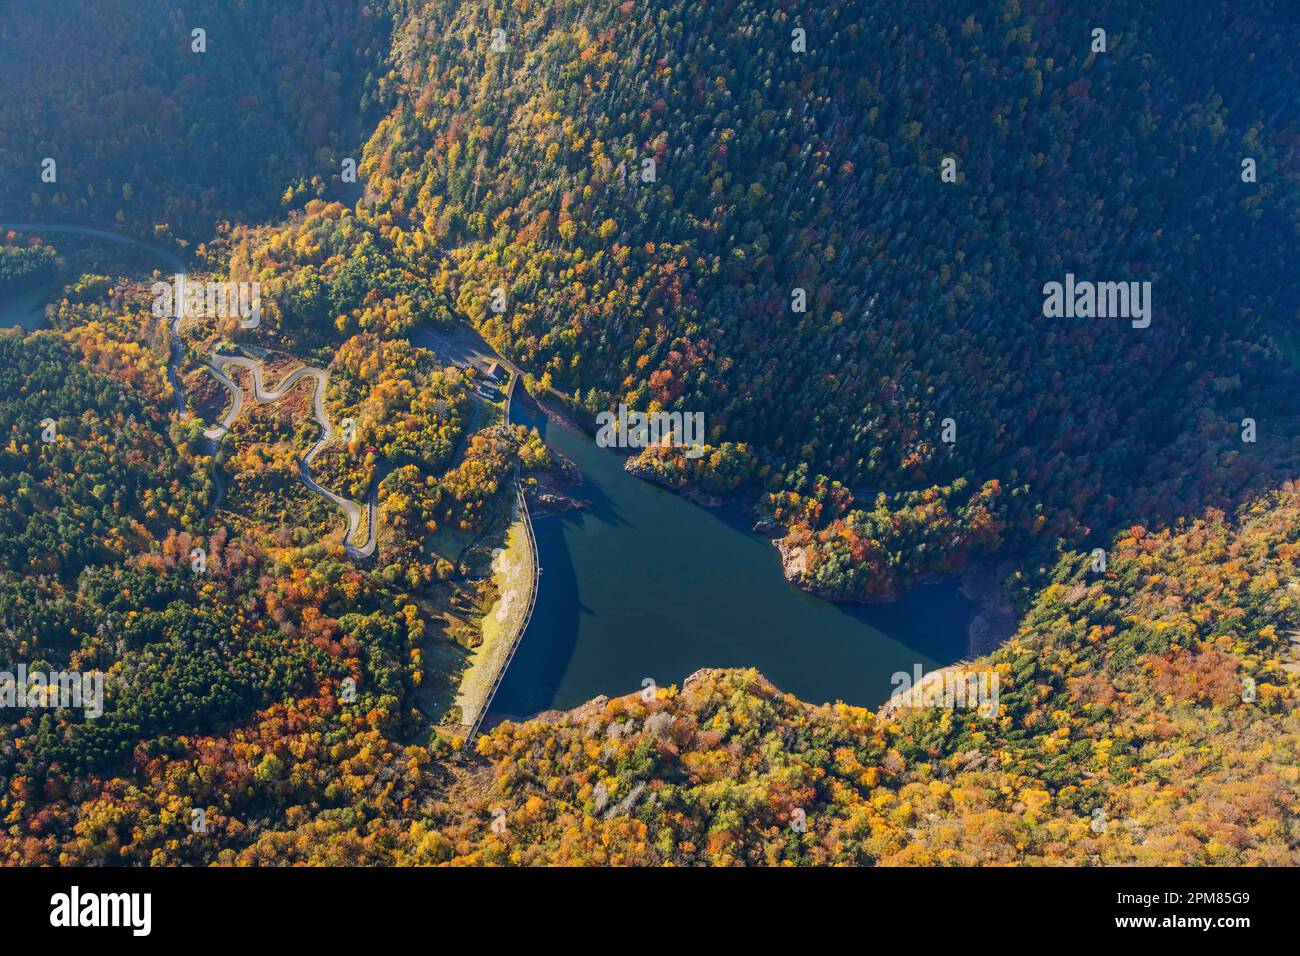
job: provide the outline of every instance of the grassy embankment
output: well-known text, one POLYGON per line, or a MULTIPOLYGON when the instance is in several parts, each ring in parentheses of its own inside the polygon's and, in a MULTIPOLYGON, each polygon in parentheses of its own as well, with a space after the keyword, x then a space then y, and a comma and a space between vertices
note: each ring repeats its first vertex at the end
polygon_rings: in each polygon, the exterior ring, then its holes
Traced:
POLYGON ((522 517, 517 515, 507 534, 506 546, 494 555, 492 571, 498 599, 481 620, 482 642, 475 650, 463 677, 456 702, 466 723, 471 723, 479 713, 506 658, 527 612, 530 589, 533 585, 532 566, 534 560, 522 517))

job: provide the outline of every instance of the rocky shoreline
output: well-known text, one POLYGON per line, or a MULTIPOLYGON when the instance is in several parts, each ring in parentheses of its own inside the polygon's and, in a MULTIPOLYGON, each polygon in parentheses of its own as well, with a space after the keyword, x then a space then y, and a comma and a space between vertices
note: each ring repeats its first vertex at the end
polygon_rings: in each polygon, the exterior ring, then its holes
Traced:
MULTIPOLYGON (((971 657, 983 656, 1005 643, 1016 631, 1019 623, 1005 583, 1017 571, 1017 562, 1012 559, 989 559, 970 562, 960 574, 960 592, 979 607, 967 628, 967 654, 971 657)), ((807 570, 807 548, 792 544, 787 537, 773 538, 772 542, 779 552, 784 576, 788 582, 811 594, 836 603, 861 603, 882 604, 897 600, 902 594, 902 589, 892 588, 871 602, 864 602, 808 584, 804 580, 807 570)), ((772 533, 770 524, 759 521, 753 529, 759 533, 772 533)), ((923 579, 911 581, 910 586, 927 582, 923 579)))
POLYGON ((1006 558, 972 562, 961 573, 960 592, 977 604, 980 609, 968 627, 968 654, 972 657, 984 656, 1005 643, 1018 630, 1019 622, 1006 585, 1019 567, 1016 561, 1006 558))
POLYGON ((569 511, 586 509, 588 502, 572 496, 571 491, 584 483, 581 471, 575 463, 559 455, 553 469, 535 476, 536 486, 528 492, 530 510, 537 517, 569 511))
POLYGON ((633 456, 628 458, 624 465, 624 471, 637 478, 671 491, 704 508, 720 508, 725 502, 723 498, 705 492, 689 484, 680 486, 672 484, 639 462, 637 457, 633 456))
MULTIPOLYGON (((970 562, 960 573, 960 592, 979 607, 967 630, 968 656, 981 656, 1000 646, 1016 632, 1018 622, 1004 582, 1016 571, 1017 563, 1010 559, 985 559, 970 562)), ((784 578, 799 589, 831 602, 841 604, 861 603, 884 604, 900 599, 906 587, 893 587, 877 595, 868 602, 807 583, 805 579, 808 569, 807 548, 792 542, 785 529, 771 517, 760 517, 753 523, 753 532, 767 537, 779 553, 784 578)), ((576 486, 582 483, 581 472, 574 463, 562 458, 559 469, 563 476, 558 482, 540 483, 535 496, 537 514, 546 514, 585 507, 585 503, 561 491, 559 485, 576 486)), ((673 484, 642 463, 637 455, 629 454, 624 464, 624 472, 679 495, 703 508, 717 508, 726 505, 729 499, 705 492, 695 486, 673 484)), ((554 423, 582 432, 582 428, 569 415, 540 400, 537 404, 554 423)), ((925 579, 908 581, 907 586, 925 583, 925 579)))

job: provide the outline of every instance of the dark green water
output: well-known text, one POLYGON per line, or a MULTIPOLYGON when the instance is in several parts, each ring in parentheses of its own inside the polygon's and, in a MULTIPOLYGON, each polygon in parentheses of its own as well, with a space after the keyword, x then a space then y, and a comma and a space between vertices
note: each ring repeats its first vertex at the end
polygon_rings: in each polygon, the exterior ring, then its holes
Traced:
POLYGON ((57 287, 50 285, 43 285, 16 292, 0 297, 0 328, 19 326, 28 331, 32 331, 46 326, 45 305, 57 291, 57 287))
POLYGON ((756 667, 778 687, 810 702, 842 701, 876 707, 892 693, 891 674, 921 665, 926 672, 959 659, 967 653, 966 629, 977 608, 959 592, 957 579, 918 587, 893 604, 868 608, 838 606, 793 588, 782 578, 779 555, 768 540, 752 533, 740 509, 707 510, 623 472, 624 456, 596 446, 589 437, 549 422, 535 409, 517 401, 512 419, 539 428, 549 445, 581 467, 586 482, 572 494, 591 503, 587 509, 539 518, 534 522, 542 569, 538 598, 531 624, 492 705, 489 720, 530 716, 542 710, 573 707, 601 694, 615 696, 640 690, 645 677, 664 687, 703 667, 756 667))

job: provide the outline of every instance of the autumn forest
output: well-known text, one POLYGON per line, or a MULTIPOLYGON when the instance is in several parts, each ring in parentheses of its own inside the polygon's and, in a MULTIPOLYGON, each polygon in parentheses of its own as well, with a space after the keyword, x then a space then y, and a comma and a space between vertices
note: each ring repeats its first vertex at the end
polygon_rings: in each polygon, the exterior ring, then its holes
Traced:
POLYGON ((0 674, 0 861, 11 866, 515 865, 656 866, 1297 865, 1300 853, 1300 15, 1289 3, 997 0, 950 2, 574 0, 67 0, 75 15, 14 3, 0 26, 0 671, 73 675, 102 677, 102 709, 21 705, 13 678, 0 674), (761 536, 773 559, 768 587, 851 608, 882 606, 933 583, 996 577, 980 597, 1006 620, 945 663, 997 690, 976 708, 880 692, 878 704, 800 699, 755 668, 707 667, 646 690, 615 685, 581 707, 491 719, 492 698, 560 568, 537 558, 541 522, 601 520, 600 498, 520 409, 589 436, 620 408, 701 419, 700 442, 624 443, 625 471, 761 536), (1046 284, 1102 288, 1086 308, 1050 313, 1046 284), (180 279, 201 305, 170 301, 180 279))

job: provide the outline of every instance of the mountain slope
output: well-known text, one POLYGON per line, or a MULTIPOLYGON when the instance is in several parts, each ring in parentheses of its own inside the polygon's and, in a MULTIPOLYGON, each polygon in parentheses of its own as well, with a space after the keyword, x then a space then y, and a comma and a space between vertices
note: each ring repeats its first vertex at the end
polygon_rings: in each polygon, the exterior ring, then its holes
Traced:
POLYGON ((938 2, 876 7, 855 3, 568 3, 515 7, 433 1, 418 7, 394 40, 396 107, 367 146, 365 169, 379 222, 400 228, 490 341, 595 412, 618 403, 703 411, 711 439, 756 446, 770 511, 811 551, 806 583, 843 598, 891 594, 896 576, 949 570, 977 551, 1173 518, 1277 484, 1295 462, 1294 373, 1272 337, 1297 319, 1300 141, 1278 94, 1295 72, 1296 17, 1274 3, 1246 14, 1234 6, 1115 2, 1086 16, 1055 3, 983 3, 962 20, 938 2), (1150 281, 1154 312, 1148 329, 1122 319, 1045 319, 1042 286, 1070 275, 1094 281, 1150 281), (1170 34, 1199 36, 1222 68, 1212 86, 1170 34), (1243 449, 1239 421, 1267 421, 1267 439, 1243 449), (1091 52, 1091 29, 1109 28, 1107 53, 1091 52), (1240 182, 1244 156, 1258 161, 1259 183, 1240 182), (956 160, 957 183, 940 180, 943 158, 956 160), (793 29, 806 31, 807 53, 791 50, 793 29), (901 493, 931 489, 932 508, 901 493), (805 292, 807 312, 794 311, 794 289, 805 292), (944 420, 953 420, 956 443, 943 442, 944 420), (491 308, 494 289, 505 292, 504 312, 491 308))

